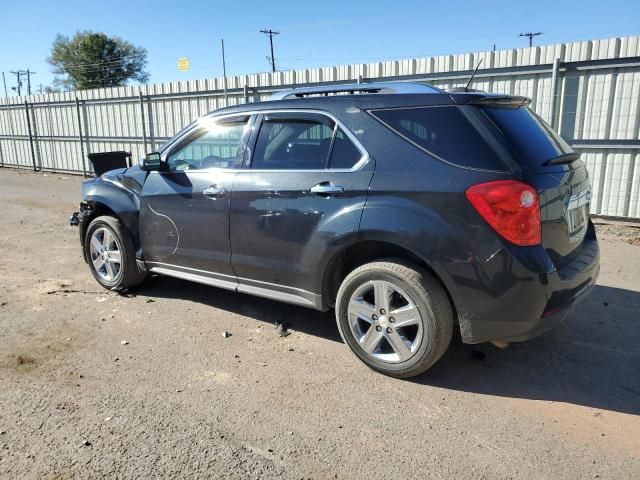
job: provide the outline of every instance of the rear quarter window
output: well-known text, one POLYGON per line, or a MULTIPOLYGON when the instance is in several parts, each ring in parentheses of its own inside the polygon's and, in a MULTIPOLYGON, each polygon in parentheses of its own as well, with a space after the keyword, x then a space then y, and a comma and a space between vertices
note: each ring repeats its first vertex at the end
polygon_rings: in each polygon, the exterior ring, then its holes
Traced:
POLYGON ((505 166, 493 149, 459 109, 455 106, 438 106, 380 110, 371 111, 371 114, 392 130, 410 142, 428 153, 454 165, 484 170, 505 171, 505 166))

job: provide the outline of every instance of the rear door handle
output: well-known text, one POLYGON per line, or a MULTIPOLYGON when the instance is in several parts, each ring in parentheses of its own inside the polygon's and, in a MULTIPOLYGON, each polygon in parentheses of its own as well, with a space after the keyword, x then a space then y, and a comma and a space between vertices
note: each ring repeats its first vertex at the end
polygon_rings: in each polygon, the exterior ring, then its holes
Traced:
POLYGON ((223 188, 221 188, 215 185, 212 185, 202 190, 203 195, 210 198, 214 198, 222 196, 226 194, 227 190, 223 188))
POLYGON ((344 188, 342 186, 336 185, 330 182, 322 182, 312 187, 309 191, 313 194, 321 196, 335 196, 340 195, 344 192, 344 188))

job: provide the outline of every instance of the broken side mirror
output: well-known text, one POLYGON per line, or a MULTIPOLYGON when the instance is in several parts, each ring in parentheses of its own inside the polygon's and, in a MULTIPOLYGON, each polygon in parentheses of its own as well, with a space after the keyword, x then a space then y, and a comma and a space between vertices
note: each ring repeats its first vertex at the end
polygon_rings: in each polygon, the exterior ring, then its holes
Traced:
POLYGON ((156 152, 153 152, 146 155, 143 160, 142 164, 142 168, 147 171, 159 170, 161 168, 162 162, 160 153, 156 152))

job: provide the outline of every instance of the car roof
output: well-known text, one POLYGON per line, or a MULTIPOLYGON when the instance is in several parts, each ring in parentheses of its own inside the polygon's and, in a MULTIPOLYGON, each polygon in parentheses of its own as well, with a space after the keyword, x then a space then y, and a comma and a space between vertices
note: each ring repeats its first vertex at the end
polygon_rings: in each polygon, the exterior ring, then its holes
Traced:
POLYGON ((431 85, 413 82, 397 82, 388 82, 328 84, 280 90, 274 93, 268 100, 238 105, 217 110, 206 115, 211 118, 236 114, 243 114, 278 109, 322 110, 339 114, 351 105, 364 110, 421 106, 463 104, 491 98, 525 98, 500 95, 463 88, 454 89, 447 92, 431 85))

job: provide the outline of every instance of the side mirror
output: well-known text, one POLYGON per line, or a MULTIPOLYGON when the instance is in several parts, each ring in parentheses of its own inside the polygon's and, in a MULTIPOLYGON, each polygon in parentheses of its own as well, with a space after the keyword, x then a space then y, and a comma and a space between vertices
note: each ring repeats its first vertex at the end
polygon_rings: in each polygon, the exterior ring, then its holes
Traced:
POLYGON ((147 171, 159 170, 162 163, 160 153, 154 152, 146 155, 143 160, 142 164, 142 168, 147 171))

